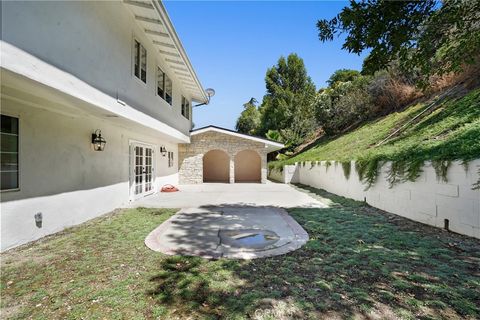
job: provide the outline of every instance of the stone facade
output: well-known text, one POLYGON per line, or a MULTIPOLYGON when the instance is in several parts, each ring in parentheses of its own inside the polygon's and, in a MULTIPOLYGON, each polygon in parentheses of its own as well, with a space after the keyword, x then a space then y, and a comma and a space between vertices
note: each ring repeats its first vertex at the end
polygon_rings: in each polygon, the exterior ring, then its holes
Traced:
POLYGON ((235 155, 239 152, 245 150, 251 150, 255 151, 259 154, 261 161, 261 183, 266 183, 267 177, 267 149, 264 143, 219 132, 210 131, 191 136, 191 144, 179 144, 179 184, 196 184, 203 183, 203 157, 208 151, 215 150, 221 150, 227 153, 230 159, 230 172, 229 177, 230 183, 235 183, 235 155))

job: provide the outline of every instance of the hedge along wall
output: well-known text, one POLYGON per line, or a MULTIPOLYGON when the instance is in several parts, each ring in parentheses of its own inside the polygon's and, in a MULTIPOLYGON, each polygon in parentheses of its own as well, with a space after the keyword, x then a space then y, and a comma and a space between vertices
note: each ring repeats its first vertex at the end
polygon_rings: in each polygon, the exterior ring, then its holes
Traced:
POLYGON ((429 162, 424 166, 420 175, 414 182, 407 181, 390 186, 387 180, 389 170, 391 163, 384 164, 380 170, 377 180, 370 188, 360 181, 353 162, 350 167, 350 175, 346 166, 339 163, 327 161, 296 163, 291 174, 292 169, 285 168, 280 175, 276 169, 270 173, 270 178, 286 183, 295 182, 322 189, 335 194, 361 201, 366 201, 369 205, 419 222, 442 228, 448 227, 451 231, 470 236, 480 238, 480 190, 472 190, 472 186, 478 181, 477 171, 480 166, 480 158, 465 165, 459 162, 452 163, 448 169, 445 181, 437 176, 433 167, 429 162))

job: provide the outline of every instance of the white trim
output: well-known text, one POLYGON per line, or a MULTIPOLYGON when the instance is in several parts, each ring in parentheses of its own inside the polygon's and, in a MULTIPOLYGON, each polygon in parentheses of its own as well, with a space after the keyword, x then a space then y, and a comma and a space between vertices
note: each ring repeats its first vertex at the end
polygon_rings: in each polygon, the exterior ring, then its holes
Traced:
MULTIPOLYGON (((120 105, 116 98, 112 97, 81 80, 69 73, 59 69, 16 47, 3 41, 0 41, 0 48, 1 58, 0 63, 3 83, 10 81, 17 84, 21 81, 27 81, 29 80, 56 90, 65 95, 78 100, 72 100, 72 105, 80 109, 88 106, 88 108, 95 107, 102 113, 107 112, 118 116, 140 126, 168 136, 169 137, 180 143, 190 143, 189 136, 170 126, 126 104, 119 107, 120 105), (22 76, 21 80, 18 76, 22 76)), ((56 109, 61 111, 61 107, 56 109)))
MULTIPOLYGON (((158 152, 157 145, 136 140, 132 139, 129 139, 129 202, 135 201, 146 196, 153 194, 157 192, 156 187, 157 154, 158 152), (152 173, 151 184, 152 188, 150 191, 141 193, 136 195, 135 192, 135 158, 134 151, 137 146, 139 147, 152 149, 152 173)), ((145 184, 145 174, 142 178, 142 183, 145 184)), ((144 159, 145 161, 145 153, 143 153, 144 159)), ((142 164, 145 165, 145 163, 142 164)))
MULTIPOLYGON (((157 0, 150 0, 151 5, 151 9, 157 13, 159 20, 163 25, 163 27, 170 36, 169 38, 173 44, 173 48, 179 56, 178 58, 183 61, 189 75, 195 84, 195 88, 192 93, 189 94, 194 101, 207 102, 208 98, 204 89, 190 61, 174 27, 163 4, 157 0)), ((174 69, 166 60, 166 55, 162 54, 156 50, 157 52, 162 58, 169 69, 174 69)), ((150 39, 155 47, 154 38, 150 35, 144 32, 145 36, 150 39)), ((132 13, 132 17, 135 19, 135 13, 136 9, 129 7, 130 12, 132 13)), ((140 27, 143 31, 145 28, 139 20, 135 20, 140 27)), ((187 92, 192 92, 186 88, 182 85, 187 92)), ((128 5, 128 0, 123 2, 128 5)), ((169 44, 171 42, 165 41, 169 44)))
POLYGON ((233 132, 229 130, 217 128, 215 127, 207 127, 191 132, 191 136, 210 131, 213 131, 226 134, 237 137, 254 141, 264 143, 269 146, 278 147, 278 149, 284 148, 284 144, 276 142, 271 141, 269 140, 251 136, 236 132, 233 132))

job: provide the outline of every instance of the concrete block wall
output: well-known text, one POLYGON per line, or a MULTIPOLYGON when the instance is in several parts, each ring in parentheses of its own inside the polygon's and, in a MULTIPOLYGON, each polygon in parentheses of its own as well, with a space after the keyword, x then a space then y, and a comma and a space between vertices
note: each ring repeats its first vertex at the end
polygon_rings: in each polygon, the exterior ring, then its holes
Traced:
POLYGON ((274 169, 270 170, 269 173, 269 178, 273 180, 285 183, 298 183, 299 181, 299 170, 297 170, 297 166, 295 165, 285 165, 283 169, 284 170, 274 169))
MULTIPOLYGON (((447 219, 451 231, 477 238, 480 238, 480 190, 472 190, 472 186, 478 179, 477 171, 480 166, 480 159, 470 162, 467 169, 459 162, 454 162, 449 168, 447 175, 447 182, 437 179, 434 168, 427 162, 420 177, 414 182, 408 182, 400 183, 390 187, 386 178, 390 163, 386 163, 382 168, 375 184, 367 190, 365 186, 359 179, 353 162, 348 180, 345 176, 341 165, 333 163, 328 167, 325 162, 316 162, 296 163, 295 170, 299 183, 322 189, 335 194, 361 201, 365 201, 371 206, 423 223, 442 228, 444 228, 447 219)), ((285 176, 272 171, 269 177, 282 182, 289 183, 285 176)))

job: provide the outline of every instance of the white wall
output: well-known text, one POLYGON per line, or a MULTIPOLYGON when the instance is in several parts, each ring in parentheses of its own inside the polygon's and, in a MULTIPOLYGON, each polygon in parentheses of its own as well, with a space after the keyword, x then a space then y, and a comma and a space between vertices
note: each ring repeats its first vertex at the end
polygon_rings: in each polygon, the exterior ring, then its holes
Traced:
MULTIPOLYGON (((439 181, 432 166, 428 164, 424 166, 422 175, 414 182, 407 182, 398 184, 390 188, 386 176, 390 163, 384 165, 376 182, 370 189, 365 190, 366 186, 359 181, 357 173, 353 164, 349 179, 346 179, 341 164, 332 164, 327 168, 324 162, 315 163, 307 162, 303 165, 297 162, 296 169, 298 176, 298 182, 339 195, 361 201, 365 201, 371 206, 417 221, 442 228, 444 227, 444 219, 448 219, 450 230, 473 237, 480 238, 480 191, 471 189, 478 178, 477 170, 480 165, 480 159, 470 162, 467 172, 459 162, 452 163, 447 175, 448 182, 439 181)), ((270 176, 278 179, 282 177, 276 173, 270 176)), ((285 182, 284 178, 279 180, 285 182)))
POLYGON ((2 1, 2 40, 28 52, 45 61, 75 76, 111 96, 122 100, 143 112, 175 128, 187 135, 191 127, 190 121, 181 115, 181 94, 190 99, 186 91, 182 89, 181 83, 158 55, 158 49, 153 46, 135 22, 132 15, 121 1, 2 1), (133 40, 136 36, 147 49, 147 85, 133 76, 132 63, 133 40), (158 64, 173 80, 173 107, 156 95, 156 68, 158 64))
POLYGON ((280 182, 285 183, 298 183, 299 181, 299 170, 298 170, 296 165, 284 165, 283 170, 275 169, 269 170, 269 179, 280 182))
POLYGON ((1 251, 39 238, 100 215, 127 204, 129 200, 129 143, 133 140, 154 145, 156 150, 156 168, 155 191, 167 183, 178 184, 178 145, 163 141, 154 135, 140 134, 132 129, 127 129, 114 124, 107 119, 76 115, 60 114, 27 105, 2 96, 1 104, 2 114, 19 117, 20 134, 19 139, 20 181, 20 191, 1 192, 1 251), (96 129, 100 129, 107 142, 105 150, 101 152, 92 151, 91 142, 91 134, 96 129), (162 145, 175 153, 175 162, 173 167, 168 168, 168 158, 160 156, 159 149, 162 145), (35 225, 34 216, 38 211, 43 213, 43 223, 41 229, 35 225))

